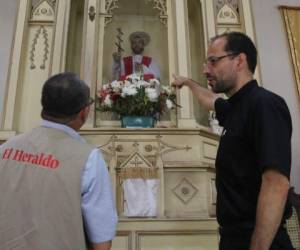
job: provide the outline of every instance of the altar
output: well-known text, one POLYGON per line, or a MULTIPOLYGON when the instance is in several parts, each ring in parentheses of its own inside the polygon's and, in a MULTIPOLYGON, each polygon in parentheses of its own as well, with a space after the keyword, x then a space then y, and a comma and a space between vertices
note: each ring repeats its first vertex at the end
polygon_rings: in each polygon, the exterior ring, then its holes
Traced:
MULTIPOLYGON (((226 0, 61 0, 21 0, 19 6, 6 98, 3 129, 0 133, 0 140, 4 141, 14 135, 28 130, 40 124, 40 94, 43 83, 50 75, 65 71, 76 72, 91 87, 91 95, 96 98, 100 87, 114 79, 112 70, 113 60, 112 54, 117 50, 124 56, 132 54, 129 39, 130 34, 137 31, 146 32, 151 38, 143 53, 156 60, 160 73, 160 82, 169 87, 173 74, 187 76, 208 87, 202 75, 202 66, 206 56, 205 52, 210 37, 223 32, 235 30, 247 33, 250 37, 254 38, 250 1, 226 0)), ((212 114, 205 111, 200 107, 188 88, 183 88, 177 95, 177 102, 180 106, 160 118, 155 128, 121 128, 120 118, 114 114, 98 112, 94 107, 86 124, 80 132, 85 139, 102 150, 111 177, 119 219, 117 235, 113 242, 112 250, 189 249, 214 250, 218 249, 218 227, 215 216, 216 193, 215 186, 215 160, 219 138, 217 125, 212 114)))

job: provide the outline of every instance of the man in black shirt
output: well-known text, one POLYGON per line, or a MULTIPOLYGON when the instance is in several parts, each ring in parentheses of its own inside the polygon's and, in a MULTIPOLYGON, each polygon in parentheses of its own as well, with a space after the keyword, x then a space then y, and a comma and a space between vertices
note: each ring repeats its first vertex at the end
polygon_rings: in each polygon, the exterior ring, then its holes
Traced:
POLYGON ((185 77, 175 76, 172 85, 176 87, 188 86, 196 96, 200 103, 209 110, 215 110, 220 125, 224 127, 221 137, 216 160, 217 213, 217 217, 220 227, 220 250, 274 250, 279 249, 292 250, 293 248, 284 226, 285 220, 290 212, 290 207, 287 203, 291 158, 291 145, 292 123, 288 108, 284 100, 279 96, 259 86, 253 76, 257 62, 257 51, 251 39, 240 32, 231 32, 214 37, 209 44, 206 61, 203 71, 207 79, 212 91, 202 87, 196 82, 185 77), (224 93, 230 98, 226 100, 219 97, 218 93, 224 93))

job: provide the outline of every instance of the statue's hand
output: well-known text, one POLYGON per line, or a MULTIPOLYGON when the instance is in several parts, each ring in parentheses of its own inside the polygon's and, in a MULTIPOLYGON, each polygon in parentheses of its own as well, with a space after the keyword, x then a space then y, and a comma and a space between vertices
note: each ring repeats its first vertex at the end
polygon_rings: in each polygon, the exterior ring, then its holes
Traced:
POLYGON ((113 56, 113 60, 116 62, 120 62, 121 58, 121 53, 117 52, 115 52, 111 55, 113 56))

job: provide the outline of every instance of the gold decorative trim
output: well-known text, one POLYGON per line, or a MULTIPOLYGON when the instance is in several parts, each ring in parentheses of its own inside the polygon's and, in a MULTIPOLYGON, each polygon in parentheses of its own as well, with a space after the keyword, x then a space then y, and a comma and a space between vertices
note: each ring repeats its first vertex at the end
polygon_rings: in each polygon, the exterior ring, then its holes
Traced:
POLYGON ((300 41, 297 41, 294 33, 292 32, 300 32, 297 29, 293 30, 293 21, 289 15, 292 12, 298 12, 299 18, 300 16, 300 8, 295 7, 281 6, 280 7, 280 8, 283 18, 285 28, 287 35, 289 45, 290 55, 292 60, 294 75, 298 91, 298 97, 300 97, 300 62, 299 58, 300 48, 300 41))

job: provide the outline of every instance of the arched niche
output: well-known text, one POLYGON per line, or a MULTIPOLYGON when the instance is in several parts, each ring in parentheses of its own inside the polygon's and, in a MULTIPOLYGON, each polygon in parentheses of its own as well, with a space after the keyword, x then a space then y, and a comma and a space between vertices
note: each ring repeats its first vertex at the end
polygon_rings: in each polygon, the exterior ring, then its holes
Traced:
MULTIPOLYGON (((145 48, 144 54, 153 57, 159 66, 162 84, 169 84, 172 80, 172 73, 188 76, 200 82, 206 87, 206 81, 202 75, 202 67, 205 56, 205 48, 207 39, 204 16, 206 6, 203 7, 203 1, 195 0, 182 1, 160 0, 71 0, 69 20, 67 53, 66 60, 66 70, 76 72, 90 84, 94 96, 100 87, 113 79, 112 66, 113 62, 112 53, 117 50, 117 28, 122 30, 122 40, 123 56, 131 55, 130 43, 128 39, 130 34, 135 31, 145 31, 150 35, 151 41, 145 48)), ((192 93, 187 89, 178 93, 178 102, 182 107, 175 112, 162 118, 162 126, 173 127, 194 127, 198 125, 208 126, 208 113, 199 106, 192 93)), ((91 120, 91 127, 121 126, 118 117, 107 114, 100 114, 96 111, 91 120)))
POLYGON ((147 32, 151 38, 150 43, 145 48, 144 54, 153 57, 158 64, 161 74, 161 80, 164 84, 169 82, 168 61, 168 41, 167 24, 162 23, 159 17, 159 11, 155 9, 153 3, 150 1, 130 0, 132 1, 124 0, 118 0, 118 8, 113 10, 113 15, 109 21, 105 24, 103 44, 103 82, 112 81, 112 53, 117 50, 115 43, 117 40, 116 35, 118 34, 117 29, 120 28, 124 34, 122 37, 122 46, 124 50, 122 54, 124 57, 132 54, 129 40, 129 36, 132 32, 139 31, 147 32))
MULTIPOLYGON (((130 46, 129 37, 132 32, 141 31, 148 33, 150 37, 150 42, 145 48, 143 55, 152 57, 158 65, 161 77, 160 79, 162 84, 170 84, 169 73, 168 38, 167 15, 163 19, 160 13, 166 12, 166 1, 160 1, 163 5, 156 6, 155 1, 143 0, 120 0, 116 1, 106 1, 105 11, 111 15, 101 15, 105 16, 103 35, 103 54, 98 59, 99 64, 103 68, 99 68, 99 72, 102 72, 98 86, 98 87, 114 79, 112 67, 113 63, 112 53, 117 51, 116 43, 120 43, 123 50, 122 57, 133 55, 130 46), (161 7, 160 10, 154 7, 161 7), (120 29, 122 33, 118 32, 120 29), (117 37, 119 34, 119 40, 117 37)), ((100 114, 98 113, 96 117, 96 126, 119 125, 118 116, 104 113, 100 114)), ((170 120, 170 114, 160 118, 164 121, 170 120)), ((174 120, 173 124, 177 123, 174 120)))

